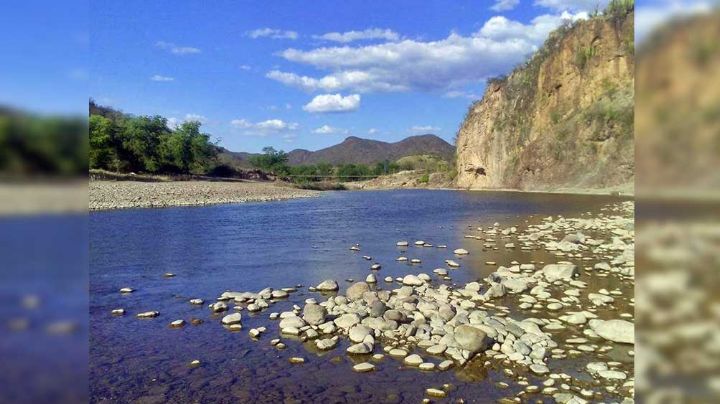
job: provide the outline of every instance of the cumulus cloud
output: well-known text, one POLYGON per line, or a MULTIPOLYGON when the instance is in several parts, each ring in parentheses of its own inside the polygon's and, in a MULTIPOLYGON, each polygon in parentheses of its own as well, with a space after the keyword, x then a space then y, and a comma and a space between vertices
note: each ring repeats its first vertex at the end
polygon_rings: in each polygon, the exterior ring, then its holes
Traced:
POLYGON ((328 125, 324 125, 320 127, 313 130, 312 132, 318 134, 347 134, 349 130, 333 127, 328 125))
POLYGON ((176 55, 181 55, 196 54, 202 52, 199 48, 187 46, 182 46, 169 42, 162 41, 158 41, 155 45, 156 47, 164 50, 176 55))
POLYGON ((592 11, 596 9, 602 11, 607 5, 610 0, 535 0, 534 5, 554 10, 559 12, 566 11, 578 12, 579 11, 592 11))
POLYGON ((204 115, 190 113, 185 115, 184 121, 194 121, 202 123, 206 123, 207 119, 204 115))
POLYGON ((687 1, 665 0, 636 6, 635 11, 635 42, 642 43, 649 33, 659 26, 673 19, 695 14, 709 12, 712 8, 710 1, 697 1, 693 0, 687 1))
POLYGON ((232 126, 243 130, 243 133, 249 135, 255 135, 264 136, 272 134, 286 133, 297 130, 299 128, 299 124, 295 123, 286 122, 280 119, 271 119, 258 122, 254 122, 244 119, 235 119, 230 122, 232 126))
POLYGON ((344 112, 354 111, 358 109, 360 105, 361 97, 359 94, 352 94, 347 96, 343 96, 340 94, 325 94, 316 96, 307 104, 303 108, 305 111, 313 113, 344 112))
POLYGON ((298 33, 294 31, 274 29, 270 28, 262 28, 247 32, 247 36, 254 39, 261 38, 265 37, 275 39, 287 39, 294 40, 299 37, 298 33))
POLYGON ((587 17, 587 13, 542 15, 526 24, 498 16, 487 21, 477 33, 467 36, 452 32, 447 38, 433 41, 406 40, 354 47, 350 46, 323 47, 307 50, 290 48, 281 52, 280 56, 289 61, 310 66, 326 73, 318 77, 305 76, 290 72, 274 70, 267 73, 267 77, 287 85, 310 91, 339 91, 348 90, 360 93, 372 92, 427 91, 452 91, 470 83, 477 83, 506 72, 522 61, 542 44, 550 32, 567 20, 574 20, 587 17))
POLYGON ((389 29, 370 28, 362 31, 349 31, 341 33, 337 32, 326 33, 325 35, 314 36, 314 38, 343 43, 349 43, 354 41, 380 39, 390 41, 396 41, 400 39, 400 35, 397 33, 389 29))
POLYGON ((428 133, 441 131, 439 127, 437 127, 429 125, 417 125, 410 128, 411 132, 418 133, 428 133))
POLYGON ((494 5, 490 7, 491 10, 499 12, 504 11, 508 11, 513 9, 519 4, 519 0, 497 0, 494 5))
POLYGON ((444 96, 447 98, 464 98, 472 100, 477 100, 481 98, 481 95, 464 91, 457 90, 453 90, 445 93, 444 96))
POLYGON ((150 80, 160 82, 167 82, 174 81, 174 78, 172 77, 160 75, 156 74, 151 77, 150 80))

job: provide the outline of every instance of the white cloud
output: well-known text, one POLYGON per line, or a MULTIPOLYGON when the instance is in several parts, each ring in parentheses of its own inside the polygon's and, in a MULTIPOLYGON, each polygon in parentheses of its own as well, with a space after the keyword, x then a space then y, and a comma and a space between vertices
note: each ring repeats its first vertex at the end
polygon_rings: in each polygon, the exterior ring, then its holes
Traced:
POLYGON ((365 40, 380 39, 390 41, 396 41, 400 39, 400 35, 397 33, 389 29, 370 28, 362 31, 349 31, 341 33, 337 32, 331 32, 313 38, 343 43, 349 43, 354 41, 365 40))
POLYGON ((180 120, 178 118, 174 117, 171 117, 167 119, 167 124, 168 128, 172 129, 172 130, 176 129, 179 125, 180 124, 180 120))
POLYGON ((196 121, 201 123, 205 123, 209 120, 204 116, 202 115, 189 113, 185 115, 184 121, 188 122, 189 121, 196 121))
POLYGON ((171 52, 172 54, 181 55, 196 54, 202 52, 199 48, 187 46, 179 46, 173 43, 163 41, 159 41, 154 45, 161 49, 171 52))
POLYGON ((417 133, 428 133, 441 131, 439 127, 437 127, 429 125, 417 125, 410 128, 411 131, 417 133))
POLYGON ((322 95, 319 95, 313 98, 312 101, 305 105, 303 109, 308 112, 314 113, 337 112, 347 112, 356 110, 360 107, 361 96, 358 94, 352 94, 347 96, 343 96, 340 94, 326 94, 322 95))
POLYGON ((338 128, 327 125, 324 125, 320 127, 313 130, 312 132, 318 134, 346 134, 350 132, 346 129, 338 128))
POLYGON ((244 64, 242 65, 241 65, 238 67, 242 70, 248 71, 251 70, 251 66, 244 64))
POLYGON ((513 9, 519 4, 519 0, 496 0, 495 4, 489 8, 492 10, 498 12, 504 11, 508 11, 513 9))
POLYGON ((602 11, 607 5, 610 0, 535 0, 534 5, 554 10, 559 12, 564 11, 569 11, 576 12, 581 11, 590 12, 596 10, 602 11))
POLYGON ((376 128, 370 128, 367 133, 369 134, 367 135, 373 135, 378 133, 380 131, 376 128))
POLYGON ((694 14, 707 12, 711 10, 713 5, 708 1, 688 1, 667 0, 663 1, 657 1, 653 3, 636 6, 635 11, 635 42, 640 43, 646 38, 648 34, 661 25, 666 23, 672 19, 694 14))
POLYGON ((471 93, 463 91, 457 90, 452 90, 452 91, 445 92, 444 97, 449 98, 466 98, 472 100, 479 100, 481 97, 481 95, 475 93, 471 93))
POLYGON ((167 82, 174 81, 174 78, 172 77, 155 74, 149 79, 153 81, 163 82, 167 82))
POLYGON ((286 122, 280 119, 271 119, 254 123, 245 119, 235 119, 231 121, 231 125, 237 128, 244 130, 243 134, 250 135, 267 136, 265 135, 284 133, 295 131, 299 128, 299 124, 295 123, 286 122))
POLYGON ((267 77, 287 85, 310 91, 336 92, 346 90, 361 93, 371 92, 428 91, 452 91, 471 83, 476 83, 507 72, 535 51, 545 40, 549 33, 565 21, 587 17, 587 13, 542 14, 526 24, 503 17, 494 17, 487 21, 479 31, 469 36, 451 33, 447 38, 433 41, 406 40, 354 47, 350 46, 322 47, 308 50, 286 49, 279 54, 288 61, 311 66, 326 73, 318 77, 304 76, 275 69, 267 73, 267 77))
POLYGON ((248 36, 254 39, 265 37, 276 39, 289 39, 294 40, 299 37, 298 33, 294 31, 288 31, 276 29, 268 28, 262 28, 247 32, 247 36, 248 36))

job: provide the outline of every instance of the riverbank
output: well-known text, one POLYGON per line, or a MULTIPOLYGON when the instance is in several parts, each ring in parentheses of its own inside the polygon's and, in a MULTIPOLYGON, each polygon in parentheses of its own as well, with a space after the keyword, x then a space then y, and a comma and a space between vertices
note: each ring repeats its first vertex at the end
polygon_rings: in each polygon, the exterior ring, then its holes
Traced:
POLYGON ((271 182, 247 181, 166 181, 162 182, 116 181, 90 180, 89 185, 89 210, 102 210, 136 208, 145 208, 179 206, 196 206, 231 203, 275 201, 318 196, 321 192, 294 188, 288 185, 271 182))

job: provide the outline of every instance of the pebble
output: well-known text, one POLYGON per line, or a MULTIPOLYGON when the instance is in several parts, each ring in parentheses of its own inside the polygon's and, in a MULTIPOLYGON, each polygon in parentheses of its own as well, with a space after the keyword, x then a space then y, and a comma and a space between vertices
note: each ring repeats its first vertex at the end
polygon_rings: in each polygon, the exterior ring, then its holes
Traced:
POLYGON ((291 357, 288 361, 292 364, 301 364, 305 363, 305 359, 301 357, 291 357))
POLYGON ((357 372, 369 372, 375 369, 375 367, 373 364, 366 362, 362 363, 360 363, 353 366, 353 370, 357 372))

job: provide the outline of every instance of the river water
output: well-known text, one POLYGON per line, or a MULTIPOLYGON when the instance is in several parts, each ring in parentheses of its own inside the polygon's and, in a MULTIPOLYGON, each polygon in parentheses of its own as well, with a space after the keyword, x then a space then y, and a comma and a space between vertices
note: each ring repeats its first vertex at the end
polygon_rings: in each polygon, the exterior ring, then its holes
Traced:
MULTIPOLYGON (((351 370, 355 360, 345 353, 346 342, 330 352, 315 352, 311 344, 284 338, 288 349, 278 350, 268 342, 278 335, 277 323, 268 319, 268 313, 285 311, 311 297, 323 297, 306 289, 325 279, 337 279, 343 291, 349 284, 346 279, 364 280, 371 262, 362 259, 363 254, 384 265, 378 274, 378 288, 387 287, 382 278, 430 272, 452 257, 452 249, 463 247, 471 252, 461 260, 462 267, 451 272, 453 285, 478 280, 495 270, 486 261, 507 264, 511 261, 558 261, 543 250, 528 251, 483 249, 483 242, 463 237, 472 229, 498 222, 503 226, 524 227, 549 215, 576 217, 619 200, 611 197, 492 192, 404 190, 386 191, 330 192, 316 198, 265 203, 93 212, 89 218, 90 258, 90 396, 94 402, 109 400, 149 402, 346 402, 350 401, 419 402, 425 395, 425 388, 446 386, 450 398, 474 402, 488 402, 513 394, 495 385, 506 378, 499 369, 489 369, 473 361, 465 367, 444 372, 420 372, 388 357, 376 364, 376 371, 360 375, 351 370), (243 311, 243 332, 228 332, 205 306, 191 306, 187 300, 199 297, 210 303, 224 291, 258 291, 266 287, 278 288, 305 285, 298 292, 255 315, 243 311), (394 244, 399 240, 422 240, 434 244, 446 244, 448 249, 411 247, 403 253, 394 244), (167 327, 175 319, 203 319, 203 324, 174 329, 167 327), (251 327, 267 326, 268 332, 254 341, 246 333, 251 327), (394 261, 400 254, 423 260, 419 266, 394 261), (134 315, 151 309, 161 312, 155 319, 139 320, 134 315), (287 360, 294 355, 306 358, 304 365, 290 365, 287 360), (126 316, 111 316, 111 309, 125 308, 126 316), (135 293, 119 294, 121 287, 135 287, 135 293), (355 243, 360 244, 360 253, 348 250, 355 243), (195 359, 202 361, 199 367, 188 366, 195 359), (175 273, 175 278, 162 277, 165 272, 175 273)), ((601 279, 594 287, 615 287, 610 279, 601 279)))

